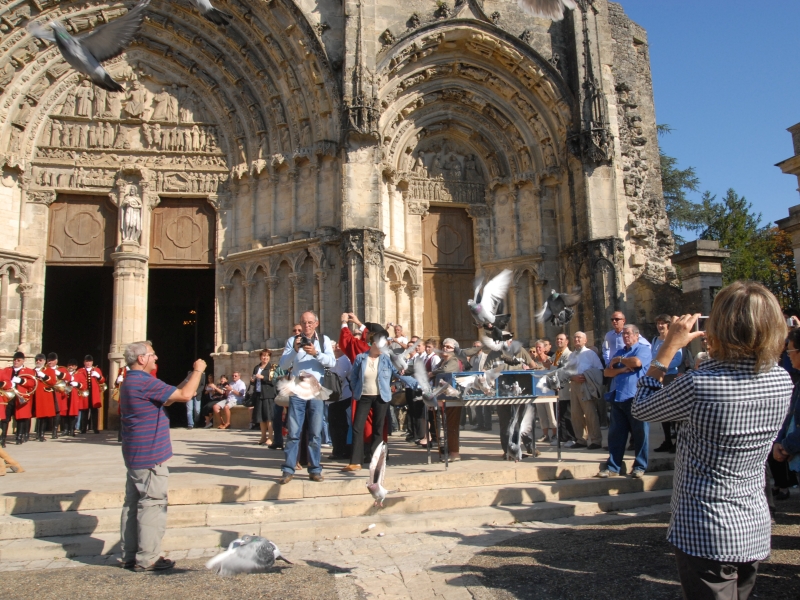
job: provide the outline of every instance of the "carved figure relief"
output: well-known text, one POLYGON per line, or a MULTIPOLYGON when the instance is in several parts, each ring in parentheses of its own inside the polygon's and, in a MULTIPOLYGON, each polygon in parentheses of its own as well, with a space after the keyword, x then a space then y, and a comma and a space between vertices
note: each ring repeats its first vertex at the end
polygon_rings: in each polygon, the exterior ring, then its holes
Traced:
POLYGON ((482 168, 475 154, 462 150, 452 141, 439 139, 423 145, 409 158, 411 162, 410 171, 407 175, 409 182, 409 197, 422 200, 452 202, 470 204, 483 202, 485 197, 485 181, 482 168))
POLYGON ((94 92, 92 84, 89 80, 84 80, 75 92, 76 104, 76 115, 78 116, 91 117, 91 106, 94 99, 94 92))
POLYGON ((138 243, 141 233, 141 225, 142 221, 141 214, 143 204, 142 200, 139 196, 135 185, 130 185, 127 194, 124 198, 122 204, 122 217, 121 232, 123 241, 130 241, 138 243))

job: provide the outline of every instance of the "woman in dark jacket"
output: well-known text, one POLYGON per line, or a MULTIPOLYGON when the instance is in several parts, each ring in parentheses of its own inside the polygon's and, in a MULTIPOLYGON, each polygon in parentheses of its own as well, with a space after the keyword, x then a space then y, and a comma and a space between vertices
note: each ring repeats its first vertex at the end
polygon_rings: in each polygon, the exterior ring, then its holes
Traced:
POLYGON ((274 407, 274 400, 278 394, 274 383, 275 365, 270 365, 271 352, 266 349, 260 352, 260 363, 255 366, 251 378, 253 408, 252 421, 260 424, 261 436, 258 445, 273 444, 273 429, 272 418, 274 407))
MULTIPOLYGON (((792 395, 789 410, 782 427, 774 444, 772 458, 779 463, 788 463, 788 470, 780 472, 779 468, 772 468, 777 489, 775 496, 778 500, 788 498, 790 480, 788 471, 800 472, 800 400, 800 386, 795 384, 792 395)), ((792 329, 788 335, 786 354, 794 370, 800 369, 800 329, 792 329)))
MULTIPOLYGON (((440 363, 430 374, 433 380, 432 386, 437 385, 441 379, 449 380, 446 374, 464 371, 463 365, 455 354, 456 342, 453 338, 445 338, 442 343, 442 354, 440 363)), ((449 461, 460 461, 460 426, 462 407, 447 407, 445 412, 446 420, 449 461)), ((440 444, 440 455, 444 455, 443 440, 440 444)), ((438 411, 434 414, 438 416, 438 411)))

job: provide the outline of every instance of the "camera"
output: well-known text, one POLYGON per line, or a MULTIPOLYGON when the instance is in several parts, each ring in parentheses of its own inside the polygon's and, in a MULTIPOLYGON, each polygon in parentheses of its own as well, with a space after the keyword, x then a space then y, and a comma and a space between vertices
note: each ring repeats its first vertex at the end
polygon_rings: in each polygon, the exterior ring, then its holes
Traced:
POLYGON ((311 340, 304 335, 300 335, 296 337, 300 339, 300 346, 303 347, 308 345, 312 345, 313 343, 311 340))

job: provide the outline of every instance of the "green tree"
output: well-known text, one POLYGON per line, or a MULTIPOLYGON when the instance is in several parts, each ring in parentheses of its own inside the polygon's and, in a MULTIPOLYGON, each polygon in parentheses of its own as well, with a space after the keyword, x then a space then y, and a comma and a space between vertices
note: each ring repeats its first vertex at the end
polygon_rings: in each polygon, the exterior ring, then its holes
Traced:
MULTIPOLYGON (((687 197, 690 192, 698 192, 700 181, 696 174, 695 167, 679 168, 678 159, 667 155, 660 148, 660 162, 662 185, 665 202, 665 206, 676 245, 684 244, 686 240, 677 232, 681 230, 698 231, 703 225, 698 216, 699 204, 692 201, 687 197)), ((674 130, 667 124, 657 125, 658 135, 665 135, 670 133, 674 130)))
POLYGON ((758 281, 768 284, 771 280, 772 256, 773 241, 769 228, 761 225, 761 214, 752 213, 752 205, 743 196, 739 196, 733 189, 729 189, 723 199, 719 201, 709 191, 703 194, 698 213, 698 219, 701 223, 700 239, 719 241, 720 246, 731 250, 731 256, 723 264, 723 281, 725 285, 735 280, 746 279, 758 281))
POLYGON ((771 291, 775 294, 783 308, 800 308, 800 292, 797 285, 797 277, 791 237, 788 233, 774 226, 768 232, 771 244, 771 253, 770 260, 771 264, 770 279, 767 284, 771 291))

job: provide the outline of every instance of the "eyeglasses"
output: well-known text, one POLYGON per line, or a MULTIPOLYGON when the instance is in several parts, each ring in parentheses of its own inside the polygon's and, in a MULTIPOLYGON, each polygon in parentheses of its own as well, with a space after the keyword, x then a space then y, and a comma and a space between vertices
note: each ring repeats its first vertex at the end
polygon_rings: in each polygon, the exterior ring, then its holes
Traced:
POLYGON ((787 353, 791 353, 800 351, 800 349, 787 349, 786 351, 787 353))
POLYGON ((444 345, 443 344, 442 349, 454 349, 454 346, 450 345, 444 345))
POLYGON ((623 321, 626 319, 622 318, 611 318, 612 323, 613 322, 619 321, 623 321))

